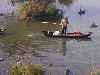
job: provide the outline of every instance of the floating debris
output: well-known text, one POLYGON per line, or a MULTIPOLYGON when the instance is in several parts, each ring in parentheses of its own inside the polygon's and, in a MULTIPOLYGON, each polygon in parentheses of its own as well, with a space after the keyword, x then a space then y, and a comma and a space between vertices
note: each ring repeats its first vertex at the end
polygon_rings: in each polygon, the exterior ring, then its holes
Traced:
POLYGON ((30 37, 34 36, 31 34, 29 34, 24 36, 30 37))
POLYGON ((55 25, 58 23, 54 22, 55 23, 51 23, 55 25))
POLYGON ((43 22, 40 23, 46 24, 49 23, 45 21, 43 22))
POLYGON ((30 34, 28 35, 26 35, 30 37, 34 35, 30 34))

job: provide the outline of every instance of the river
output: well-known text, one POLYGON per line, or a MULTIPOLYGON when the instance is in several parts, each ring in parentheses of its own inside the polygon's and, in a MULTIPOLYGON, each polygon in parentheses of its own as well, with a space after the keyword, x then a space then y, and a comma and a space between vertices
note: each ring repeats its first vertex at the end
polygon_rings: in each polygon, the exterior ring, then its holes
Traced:
MULTIPOLYGON (((57 7, 61 9, 63 8, 64 14, 66 16, 68 16, 70 24, 68 31, 70 32, 73 31, 80 31, 84 33, 89 32, 93 32, 92 37, 91 35, 91 40, 84 40, 66 39, 60 39, 48 38, 44 36, 41 32, 43 30, 59 30, 59 26, 58 25, 54 25, 50 22, 49 24, 43 24, 39 22, 25 24, 29 28, 25 28, 28 32, 29 35, 32 35, 30 36, 26 36, 23 40, 22 39, 20 45, 21 43, 24 47, 25 45, 25 50, 22 50, 20 49, 11 56, 7 56, 7 53, 3 50, 4 48, 2 42, 0 45, 0 57, 3 57, 5 60, 1 62, 0 63, 0 75, 7 75, 8 73, 9 65, 16 63, 16 58, 18 54, 17 54, 18 52, 20 56, 24 58, 24 59, 21 60, 26 63, 41 64, 42 64, 50 71, 52 75, 63 75, 66 67, 70 68, 71 72, 72 70, 74 74, 79 75, 85 75, 89 72, 89 68, 95 64, 95 65, 100 66, 100 39, 99 41, 100 35, 99 36, 100 30, 100 20, 99 22, 100 16, 100 7, 99 3, 100 3, 98 0, 75 0, 73 4, 71 6, 67 7, 63 5, 57 7), (85 9, 86 9, 86 14, 81 16, 77 13, 80 9, 80 8, 85 9), (96 28, 92 28, 90 27, 93 22, 94 24, 94 22, 99 26, 96 28), (54 65, 50 67, 49 64, 53 64, 54 65)), ((7 19, 7 21, 6 21, 10 28, 11 26, 13 27, 8 29, 8 32, 12 33, 8 35, 7 34, 8 39, 9 37, 16 34, 18 30, 17 29, 20 31, 21 24, 17 23, 10 18, 7 19), (11 29, 13 30, 10 30, 11 29)), ((2 22, 5 23, 5 20, 4 18, 0 17, 1 18, 0 21, 4 21, 2 22)), ((0 38, 5 38, 6 36, 3 37, 0 38)), ((13 39, 15 37, 14 35, 13 39)))

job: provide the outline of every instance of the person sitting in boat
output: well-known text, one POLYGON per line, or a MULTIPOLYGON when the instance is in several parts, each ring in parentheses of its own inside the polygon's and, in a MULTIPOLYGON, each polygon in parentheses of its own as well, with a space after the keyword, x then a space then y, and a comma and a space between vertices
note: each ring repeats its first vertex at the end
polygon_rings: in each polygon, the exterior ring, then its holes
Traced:
POLYGON ((60 24, 62 27, 62 32, 61 33, 66 35, 67 30, 69 22, 68 19, 68 17, 65 17, 61 20, 61 24, 60 24))

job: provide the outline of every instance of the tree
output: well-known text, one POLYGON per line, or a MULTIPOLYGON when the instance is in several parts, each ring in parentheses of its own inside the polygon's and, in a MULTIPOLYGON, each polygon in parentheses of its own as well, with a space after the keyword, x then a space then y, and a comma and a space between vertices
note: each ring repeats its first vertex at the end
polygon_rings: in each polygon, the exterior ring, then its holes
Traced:
MULTIPOLYGON (((52 5, 53 2, 55 2, 55 0, 27 0, 27 1, 25 1, 25 4, 23 4, 22 8, 21 8, 21 12, 20 13, 22 14, 20 15, 21 19, 25 19, 26 18, 28 20, 32 19, 32 16, 35 16, 37 15, 44 12, 47 12, 48 9, 48 13, 50 13, 50 16, 51 14, 53 15, 54 14, 55 15, 55 10, 57 9, 55 7, 54 8, 51 8, 49 7, 49 5, 52 5), (50 8, 50 9, 49 8, 50 8), (49 11, 50 10, 50 11, 49 11)), ((72 3, 72 0, 59 0, 60 1, 60 3, 63 3, 68 5, 69 4, 72 3)))
POLYGON ((32 18, 32 16, 39 14, 41 13, 39 12, 42 12, 46 10, 48 6, 49 3, 51 3, 51 0, 41 0, 43 1, 39 0, 29 0, 25 2, 24 3, 22 6, 23 7, 19 9, 22 9, 20 10, 20 14, 19 18, 22 19, 26 19, 24 18, 28 19, 32 18))

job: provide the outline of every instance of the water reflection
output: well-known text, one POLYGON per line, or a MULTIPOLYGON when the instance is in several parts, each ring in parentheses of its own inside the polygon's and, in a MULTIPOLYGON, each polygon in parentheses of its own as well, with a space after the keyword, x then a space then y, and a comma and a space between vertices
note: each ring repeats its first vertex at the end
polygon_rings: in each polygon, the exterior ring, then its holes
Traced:
POLYGON ((62 39, 62 51, 63 49, 62 55, 65 56, 66 56, 67 50, 67 40, 66 39, 62 39))
POLYGON ((68 48, 68 44, 70 44, 70 41, 74 41, 75 43, 75 41, 80 42, 84 41, 84 42, 88 41, 86 42, 92 41, 92 40, 91 36, 90 38, 77 39, 63 39, 61 40, 62 50, 60 53, 62 53, 63 56, 66 56, 67 54, 68 48))

